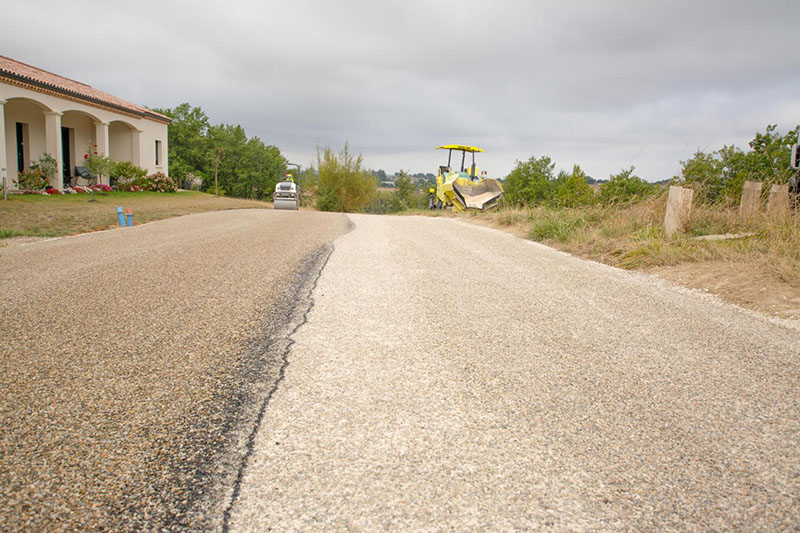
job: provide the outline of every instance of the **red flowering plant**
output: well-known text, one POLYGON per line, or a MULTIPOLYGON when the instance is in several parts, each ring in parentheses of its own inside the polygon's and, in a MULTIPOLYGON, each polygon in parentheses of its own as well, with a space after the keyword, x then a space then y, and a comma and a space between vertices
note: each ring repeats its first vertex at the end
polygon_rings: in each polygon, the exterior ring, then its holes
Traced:
MULTIPOLYGON (((107 156, 98 153, 98 147, 97 144, 90 146, 84 156, 84 163, 91 176, 90 180, 93 182, 108 173, 111 162, 107 156)), ((94 200, 94 188, 92 188, 92 200, 94 200)))
POLYGON ((17 181, 21 189, 28 191, 38 191, 46 187, 57 173, 57 162, 53 157, 46 153, 40 156, 38 161, 31 164, 29 168, 25 169, 19 173, 17 181))

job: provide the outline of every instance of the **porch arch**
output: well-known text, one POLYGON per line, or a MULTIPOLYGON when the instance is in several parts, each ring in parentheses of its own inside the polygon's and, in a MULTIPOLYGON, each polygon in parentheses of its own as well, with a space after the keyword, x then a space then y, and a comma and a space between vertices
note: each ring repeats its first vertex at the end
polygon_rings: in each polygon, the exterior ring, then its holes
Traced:
POLYGON ((72 109, 64 112, 61 118, 62 151, 64 175, 64 184, 85 185, 85 181, 77 181, 75 166, 83 166, 84 155, 90 151, 97 142, 96 123, 100 120, 92 114, 81 110, 72 109))
POLYGON ((109 156, 112 161, 129 161, 138 165, 138 130, 127 122, 120 120, 114 120, 109 123, 109 156))
POLYGON ((4 105, 4 134, 5 144, 2 148, 5 152, 9 179, 15 179, 18 172, 30 166, 32 162, 36 162, 46 150, 46 126, 45 113, 50 113, 51 109, 44 104, 34 99, 23 97, 12 97, 7 99, 4 105))

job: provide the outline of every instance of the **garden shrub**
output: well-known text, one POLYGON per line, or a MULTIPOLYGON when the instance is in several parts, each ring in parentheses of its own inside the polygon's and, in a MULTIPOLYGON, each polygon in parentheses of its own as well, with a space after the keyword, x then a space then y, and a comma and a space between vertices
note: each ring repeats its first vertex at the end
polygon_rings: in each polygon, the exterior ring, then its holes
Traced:
POLYGON ((109 172, 110 178, 116 182, 120 190, 130 190, 130 186, 138 179, 146 177, 147 172, 146 170, 128 161, 111 162, 109 172))
POLYGON ((162 172, 157 172, 146 177, 147 183, 146 187, 142 187, 146 190, 160 192, 177 192, 178 187, 174 180, 166 175, 162 172))

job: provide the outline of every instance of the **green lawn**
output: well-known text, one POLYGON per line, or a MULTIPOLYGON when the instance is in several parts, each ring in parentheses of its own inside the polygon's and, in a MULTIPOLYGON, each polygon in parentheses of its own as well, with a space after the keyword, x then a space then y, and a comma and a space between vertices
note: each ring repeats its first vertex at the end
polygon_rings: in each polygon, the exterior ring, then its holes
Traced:
POLYGON ((0 239, 21 236, 52 237, 76 234, 106 229, 118 226, 116 211, 117 206, 132 210, 135 224, 200 212, 242 208, 269 208, 272 204, 253 200, 219 197, 195 191, 175 193, 139 192, 118 192, 96 193, 93 202, 90 194, 50 196, 40 195, 11 195, 7 201, 0 200, 0 239))

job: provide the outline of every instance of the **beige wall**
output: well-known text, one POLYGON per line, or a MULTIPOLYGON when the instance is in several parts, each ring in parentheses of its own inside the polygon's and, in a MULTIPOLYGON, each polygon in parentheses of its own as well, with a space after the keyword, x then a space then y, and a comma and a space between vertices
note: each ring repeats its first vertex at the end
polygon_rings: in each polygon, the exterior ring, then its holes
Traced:
POLYGON ((132 132, 133 128, 127 124, 119 121, 114 121, 109 126, 109 157, 114 161, 132 161, 132 149, 133 143, 132 132))
MULTIPOLYGON (((2 130, 4 139, 0 138, 0 150, 4 151, 5 158, 0 157, 0 164, 6 164, 9 179, 16 177, 16 122, 28 124, 29 147, 29 159, 26 164, 37 159, 45 150, 47 134, 44 113, 50 111, 61 115, 50 121, 50 129, 66 127, 71 129, 71 175, 75 165, 79 165, 89 144, 102 144, 104 127, 108 132, 108 156, 115 160, 129 160, 151 173, 159 171, 168 173, 167 125, 150 119, 135 117, 8 84, 0 81, 0 102, 4 101, 4 124, 2 130), (155 163, 155 140, 160 140, 162 145, 162 157, 157 167, 155 163)), ((51 135, 50 146, 60 146, 60 129, 51 135), (56 135, 59 142, 52 142, 56 135)), ((50 154, 61 161, 60 147, 50 154)))

